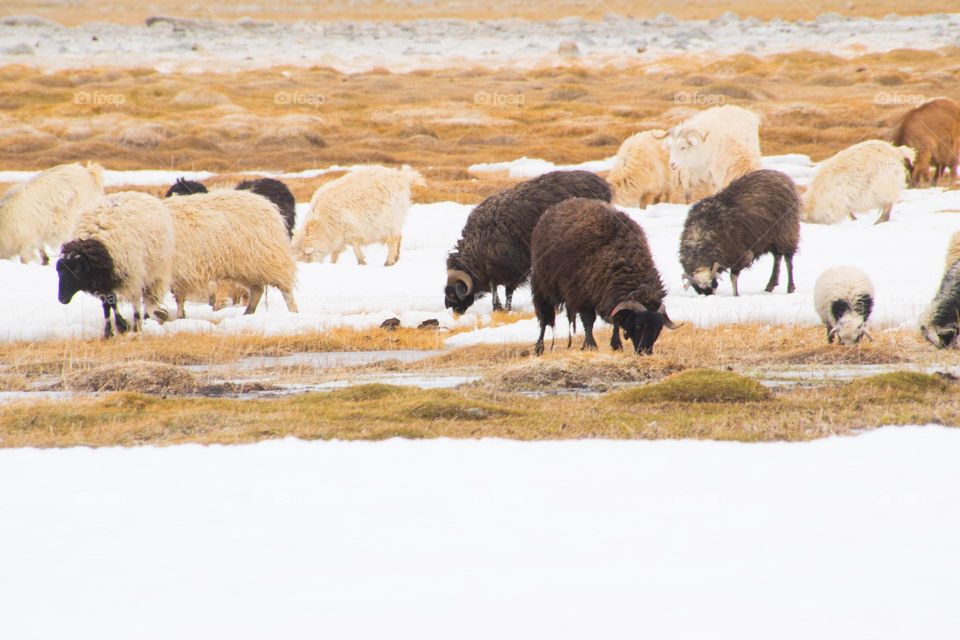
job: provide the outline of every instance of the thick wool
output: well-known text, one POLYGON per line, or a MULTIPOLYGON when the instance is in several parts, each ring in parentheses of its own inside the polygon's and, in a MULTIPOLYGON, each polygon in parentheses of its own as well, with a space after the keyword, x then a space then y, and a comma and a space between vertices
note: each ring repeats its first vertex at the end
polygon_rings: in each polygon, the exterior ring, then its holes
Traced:
POLYGON ((922 334, 930 342, 939 348, 955 345, 960 327, 960 231, 951 237, 948 247, 944 273, 936 295, 930 304, 921 315, 918 323, 922 334))
POLYGON ((879 221, 887 219, 890 211, 899 198, 907 178, 906 160, 913 159, 913 150, 907 147, 896 147, 890 143, 878 140, 868 140, 854 145, 836 154, 821 164, 803 197, 804 211, 804 221, 823 224, 834 224, 863 212, 878 208, 884 210, 879 221))
POLYGON ((304 225, 294 234, 293 243, 296 259, 303 261, 320 261, 329 255, 334 263, 346 247, 352 247, 359 263, 366 264, 362 246, 374 243, 385 243, 388 248, 387 266, 392 265, 398 260, 403 227, 411 202, 411 189, 414 184, 424 184, 421 174, 410 168, 394 169, 376 166, 355 169, 346 175, 319 188, 311 197, 310 211, 304 225))
POLYGON ((940 97, 927 102, 906 113, 894 131, 893 140, 895 145, 909 147, 915 151, 915 158, 910 161, 910 186, 920 186, 928 183, 936 185, 947 168, 951 171, 951 182, 957 178, 958 156, 960 149, 960 104, 950 98, 940 97), (934 173, 929 175, 932 166, 934 173))
POLYGON ((668 132, 662 130, 649 130, 634 134, 623 142, 615 158, 613 167, 607 175, 607 180, 613 189, 614 195, 613 202, 618 205, 645 208, 654 203, 682 201, 679 175, 669 167, 669 154, 662 143, 668 132))
POLYGON ((28 262, 43 254, 45 247, 57 248, 71 236, 80 212, 103 196, 102 168, 98 165, 65 164, 57 166, 42 172, 25 182, 11 187, 0 200, 0 260, 19 256, 22 262, 28 262))
POLYGON ((874 287, 868 275, 857 267, 843 266, 835 266, 824 271, 817 280, 814 291, 814 305, 818 314, 828 331, 828 339, 832 342, 835 335, 842 345, 856 344, 864 334, 866 324, 872 311, 875 298, 874 287))
POLYGON ((281 181, 271 178, 260 178, 253 180, 246 180, 237 184, 235 188, 239 190, 249 190, 256 194, 266 198, 276 206, 284 220, 288 235, 292 237, 296 216, 295 208, 296 204, 295 198, 288 186, 281 181))

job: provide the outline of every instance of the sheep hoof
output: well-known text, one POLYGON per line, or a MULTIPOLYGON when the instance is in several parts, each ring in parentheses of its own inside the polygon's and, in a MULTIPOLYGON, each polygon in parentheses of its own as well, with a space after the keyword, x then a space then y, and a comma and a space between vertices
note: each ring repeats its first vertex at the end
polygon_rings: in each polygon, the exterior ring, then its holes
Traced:
POLYGON ((544 351, 544 343, 541 341, 539 341, 535 344, 534 353, 537 357, 543 355, 544 351))
POLYGON ((796 289, 797 288, 793 285, 789 285, 791 286, 788 286, 787 293, 790 294, 794 293, 796 289))

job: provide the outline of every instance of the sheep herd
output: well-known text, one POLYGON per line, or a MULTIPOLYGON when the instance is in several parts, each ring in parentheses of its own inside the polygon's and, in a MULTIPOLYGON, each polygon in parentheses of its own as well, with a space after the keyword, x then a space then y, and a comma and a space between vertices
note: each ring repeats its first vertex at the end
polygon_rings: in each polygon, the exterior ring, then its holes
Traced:
MULTIPOLYGON (((554 171, 512 186, 487 198, 473 209, 447 259, 445 307, 462 314, 482 295, 491 294, 494 310, 510 310, 514 290, 529 280, 540 330, 535 353, 543 353, 546 327, 554 325, 557 310, 563 307, 572 326, 579 315, 584 331, 584 348, 596 348, 593 331, 597 316, 613 325, 612 349, 622 349, 621 332, 638 353, 650 353, 663 327, 676 328, 663 303, 666 292, 641 226, 613 205, 646 207, 657 202, 691 202, 678 247, 684 285, 705 296, 716 292, 721 274, 729 273, 734 296, 739 295, 738 276, 761 256, 771 254, 774 261, 766 292, 779 287, 781 260, 787 268, 787 293, 795 292, 793 258, 798 250, 801 221, 830 225, 873 209, 881 210, 877 223, 887 222, 904 185, 938 184, 948 169, 955 179, 960 149, 960 104, 938 97, 908 112, 892 134, 893 143, 870 139, 843 150, 822 163, 804 193, 783 172, 761 169, 759 116, 738 106, 722 106, 701 111, 671 129, 642 131, 624 141, 606 178, 586 171, 554 171), (498 288, 505 287, 505 308, 500 302, 498 288)), ((171 291, 182 319, 187 299, 204 300, 216 309, 245 301, 247 314, 255 311, 267 285, 279 289, 290 312, 298 311, 294 296, 296 261, 335 260, 350 247, 360 264, 365 264, 364 245, 381 242, 388 246, 387 267, 397 262, 413 186, 425 184, 422 174, 410 168, 360 167, 314 192, 306 219, 295 229, 295 199, 285 184, 269 177, 241 182, 233 189, 208 189, 201 183, 180 179, 160 198, 134 191, 104 194, 102 169, 97 164, 55 166, 8 190, 0 201, 0 258, 48 262, 47 247, 62 247, 57 265, 60 302, 67 304, 79 290, 98 296, 103 305, 105 338, 132 328, 117 310, 118 300, 133 305, 133 331, 139 330, 147 317, 162 323, 170 316, 161 303, 171 291)), ((853 266, 828 268, 817 280, 813 300, 831 343, 855 344, 864 337, 876 294, 867 274, 853 266)), ((937 347, 955 346, 960 328, 960 233, 953 236, 940 289, 919 322, 922 335, 937 347)))

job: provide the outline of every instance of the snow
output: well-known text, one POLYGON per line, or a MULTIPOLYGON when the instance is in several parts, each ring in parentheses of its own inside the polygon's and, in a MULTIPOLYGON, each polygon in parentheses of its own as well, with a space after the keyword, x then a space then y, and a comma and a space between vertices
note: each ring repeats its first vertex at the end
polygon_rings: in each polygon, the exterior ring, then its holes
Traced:
POLYGON ((955 595, 960 591, 960 430, 929 426, 892 428, 799 444, 751 444, 698 441, 578 441, 526 443, 497 440, 346 442, 267 441, 252 445, 0 450, 0 595, 2 636, 22 640, 62 638, 388 638, 478 638, 847 639, 955 638, 960 619, 955 595))

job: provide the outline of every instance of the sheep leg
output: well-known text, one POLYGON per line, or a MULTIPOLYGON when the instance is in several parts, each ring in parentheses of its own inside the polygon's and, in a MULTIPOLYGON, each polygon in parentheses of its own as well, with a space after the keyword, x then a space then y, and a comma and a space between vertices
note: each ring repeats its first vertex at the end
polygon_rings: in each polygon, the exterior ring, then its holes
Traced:
POLYGON ((785 261, 787 270, 788 278, 788 286, 787 293, 794 293, 796 289, 794 281, 793 268, 793 254, 785 254, 785 261))
POLYGON ((505 286, 506 297, 505 298, 505 310, 509 313, 512 309, 512 298, 516 287, 505 286))
POLYGON ((292 291, 286 290, 281 289, 282 295, 288 309, 292 313, 298 313, 298 307, 295 301, 292 291))
POLYGON ((366 260, 364 254, 361 247, 359 243, 353 243, 352 248, 357 260, 359 265, 366 265, 366 260))
POLYGON ((779 279, 781 258, 781 254, 777 251, 772 252, 773 258, 773 267, 769 281, 765 289, 766 292, 773 292, 775 288, 779 285, 779 279))
POLYGON ((734 297, 739 297, 738 286, 739 271, 731 271, 731 275, 730 275, 733 292, 734 297))
POLYGON ((492 295, 492 308, 494 312, 503 311, 503 308, 500 301, 498 292, 498 288, 496 283, 491 282, 490 288, 492 295))
POLYGON ((831 328, 828 324, 827 329, 828 344, 832 344, 834 340, 834 335, 832 327, 831 328))
POLYGON ((174 295, 177 307, 177 312, 176 319, 185 319, 185 310, 186 294, 179 294, 175 292, 174 295))
POLYGON ((130 328, 129 323, 118 313, 116 305, 116 300, 114 299, 111 303, 111 307, 113 311, 115 321, 118 333, 123 334, 127 332, 130 328))
POLYGON ((250 288, 250 295, 247 306, 244 312, 244 315, 249 315, 254 313, 259 303, 264 291, 264 286, 255 286, 250 288))
POLYGON ((556 308, 552 305, 534 296, 534 305, 536 314, 540 324, 540 332, 534 351, 537 356, 542 355, 544 351, 544 338, 547 325, 553 327, 555 323, 556 312, 556 308))
POLYGON ((103 335, 104 339, 110 339, 114 334, 110 318, 111 308, 107 300, 105 298, 102 302, 102 306, 105 322, 103 335))
POLYGON ((339 249, 338 251, 335 251, 330 254, 330 258, 329 260, 330 264, 334 264, 337 263, 340 253, 339 249))
POLYGON ((593 327, 595 322, 596 316, 595 310, 589 310, 587 311, 581 311, 580 316, 584 331, 584 342, 582 346, 582 350, 596 350, 598 347, 593 335, 593 327))
POLYGON ((144 296, 144 311, 143 318, 152 317, 162 324, 169 319, 169 312, 160 305, 160 296, 152 289, 148 289, 144 296))
POLYGON ((889 222, 893 204, 891 203, 887 203, 882 207, 880 215, 875 223, 875 224, 879 224, 889 222))
POLYGON ((388 239, 388 255, 384 266, 392 266, 398 261, 400 252, 401 236, 399 235, 388 239))
POLYGON ((622 350, 622 344, 620 334, 620 327, 619 322, 615 317, 612 318, 613 332, 610 343, 611 348, 615 351, 619 351, 622 350))
POLYGON ((48 255, 42 247, 39 251, 40 261, 42 265, 46 266, 50 264, 50 260, 48 255))

